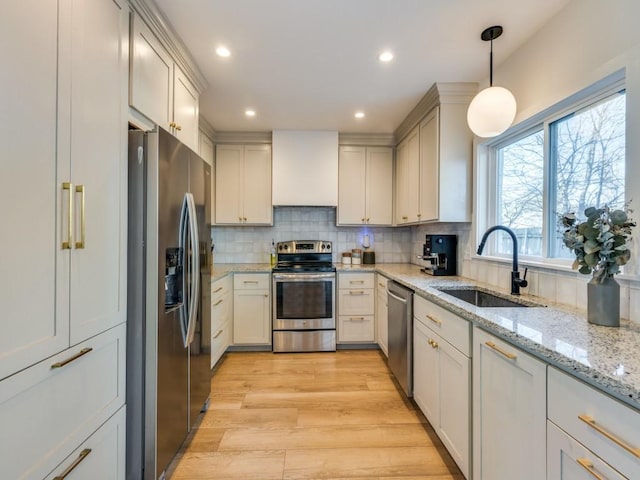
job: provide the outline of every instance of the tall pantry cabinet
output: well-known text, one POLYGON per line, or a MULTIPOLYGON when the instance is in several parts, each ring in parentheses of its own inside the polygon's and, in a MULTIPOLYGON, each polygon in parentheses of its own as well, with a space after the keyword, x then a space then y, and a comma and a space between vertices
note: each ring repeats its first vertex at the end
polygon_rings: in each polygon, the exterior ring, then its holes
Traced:
POLYGON ((126 309, 126 186, 128 51, 128 7, 125 0, 26 0, 5 6, 0 23, 0 36, 6 68, 3 76, 1 126, 3 151, 0 197, 4 206, 0 267, 4 279, 0 297, 3 307, 0 347, 0 439, 0 478, 42 478, 61 474, 72 465, 87 478, 101 478, 97 472, 106 462, 119 479, 124 471, 124 415, 124 352, 126 309))

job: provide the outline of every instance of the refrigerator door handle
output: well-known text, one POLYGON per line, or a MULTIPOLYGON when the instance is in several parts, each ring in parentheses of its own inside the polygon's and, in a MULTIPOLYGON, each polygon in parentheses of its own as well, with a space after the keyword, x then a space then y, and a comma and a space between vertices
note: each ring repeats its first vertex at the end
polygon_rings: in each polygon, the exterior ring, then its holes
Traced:
POLYGON ((188 312, 190 298, 189 285, 189 281, 187 274, 190 267, 188 263, 188 249, 189 239, 188 237, 190 228, 189 219, 189 210, 187 197, 187 193, 183 199, 180 216, 180 220, 178 234, 178 245, 182 260, 183 271, 182 280, 182 304, 179 311, 179 318, 183 343, 185 347, 188 345, 188 332, 189 310, 188 312))
POLYGON ((197 320, 198 308, 200 293, 200 263, 199 236, 195 201, 191 193, 186 193, 185 196, 188 208, 189 222, 189 231, 191 247, 191 264, 190 268, 191 272, 191 288, 189 302, 189 311, 185 347, 193 342, 197 320))

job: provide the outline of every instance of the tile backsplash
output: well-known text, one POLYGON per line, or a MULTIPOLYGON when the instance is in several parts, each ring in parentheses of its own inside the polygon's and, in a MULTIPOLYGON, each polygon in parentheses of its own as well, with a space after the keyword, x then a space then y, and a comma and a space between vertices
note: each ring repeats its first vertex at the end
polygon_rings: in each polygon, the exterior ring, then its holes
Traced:
POLYGON ((268 263, 272 239, 276 242, 292 240, 327 240, 333 242, 334 262, 341 261, 341 253, 356 248, 362 248, 362 238, 367 233, 370 237, 371 250, 375 252, 377 263, 409 263, 412 250, 412 234, 411 227, 394 228, 388 227, 336 227, 336 209, 332 207, 275 207, 274 212, 274 225, 270 227, 227 227, 213 226, 211 235, 214 246, 214 263, 268 263))

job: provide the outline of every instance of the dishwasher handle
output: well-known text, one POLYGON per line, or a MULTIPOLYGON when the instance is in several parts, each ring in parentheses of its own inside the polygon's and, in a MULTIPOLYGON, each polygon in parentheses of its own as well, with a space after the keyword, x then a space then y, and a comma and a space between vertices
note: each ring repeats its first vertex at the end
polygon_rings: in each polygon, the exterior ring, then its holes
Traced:
POLYGON ((400 297, 391 292, 388 288, 386 290, 388 295, 397 300, 405 304, 409 301, 405 298, 400 297))

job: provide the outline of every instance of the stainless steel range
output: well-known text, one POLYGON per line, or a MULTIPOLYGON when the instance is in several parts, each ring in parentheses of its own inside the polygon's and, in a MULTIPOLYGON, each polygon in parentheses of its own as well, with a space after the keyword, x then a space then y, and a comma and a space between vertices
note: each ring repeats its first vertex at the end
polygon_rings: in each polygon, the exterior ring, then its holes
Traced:
POLYGON ((298 240, 277 243, 277 263, 273 270, 273 352, 282 352, 336 351, 335 284, 336 270, 332 262, 332 245, 330 241, 298 240))

